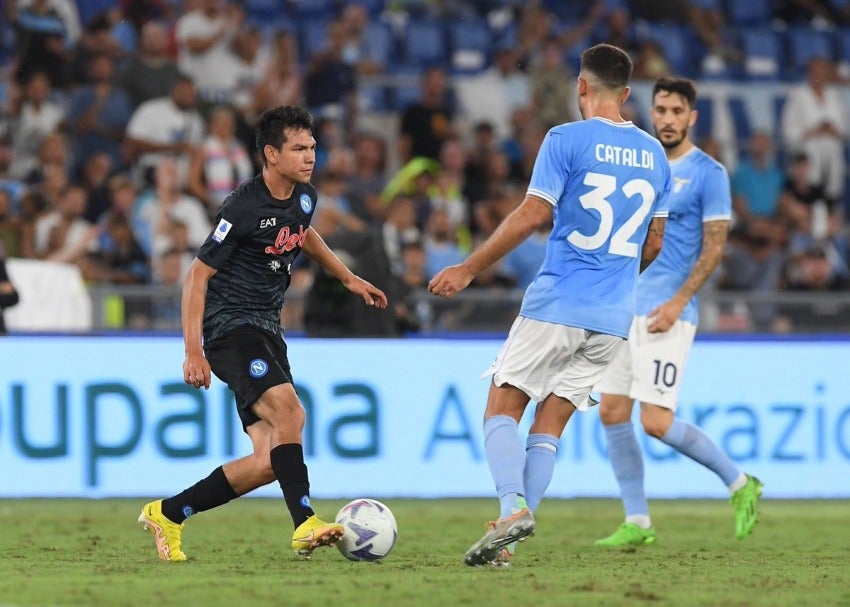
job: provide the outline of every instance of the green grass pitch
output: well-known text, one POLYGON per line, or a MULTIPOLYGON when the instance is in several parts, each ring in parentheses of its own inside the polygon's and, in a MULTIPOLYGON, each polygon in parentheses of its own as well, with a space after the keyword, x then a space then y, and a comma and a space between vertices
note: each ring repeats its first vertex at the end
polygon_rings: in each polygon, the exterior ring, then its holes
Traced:
MULTIPOLYGON (((593 606, 598 605, 815 606, 850 605, 850 501, 764 501, 755 534, 743 542, 735 539, 731 505, 721 501, 655 501, 650 504, 659 542, 639 549, 604 549, 592 546, 593 540, 608 534, 622 521, 617 500, 548 500, 538 509, 537 535, 520 546, 510 569, 468 568, 461 563, 464 550, 484 532, 484 522, 497 512, 496 500, 409 500, 382 498, 392 508, 399 525, 399 541, 391 555, 380 564, 347 562, 334 548, 318 550, 311 561, 296 560, 288 549, 292 528, 282 500, 243 499, 189 520, 183 533, 183 547, 190 561, 177 564, 158 562, 152 537, 135 522, 144 500, 0 500, 0 606, 282 606, 336 605, 343 607, 496 606, 593 606)), ((331 519, 344 500, 315 502, 320 516, 331 519)))

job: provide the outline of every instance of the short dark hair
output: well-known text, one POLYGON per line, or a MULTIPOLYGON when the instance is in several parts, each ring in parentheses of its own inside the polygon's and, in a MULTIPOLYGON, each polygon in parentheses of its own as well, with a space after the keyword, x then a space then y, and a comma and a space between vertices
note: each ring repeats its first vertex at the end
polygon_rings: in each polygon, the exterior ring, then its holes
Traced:
POLYGON ((274 107, 263 112, 258 119, 255 128, 255 143, 265 165, 266 159, 263 151, 266 145, 270 145, 276 149, 280 149, 287 140, 285 132, 288 128, 295 131, 306 130, 312 135, 314 132, 315 126, 313 118, 309 111, 302 107, 289 105, 274 107))
POLYGON ((690 79, 672 76, 666 76, 660 78, 655 82, 652 93, 653 101, 658 92, 664 92, 670 94, 674 93, 683 97, 687 102, 690 108, 694 109, 697 94, 694 82, 690 79))
POLYGON ((627 53, 618 47, 603 43, 588 48, 581 55, 580 69, 591 73, 597 77, 604 88, 612 90, 626 87, 633 71, 633 62, 627 53))

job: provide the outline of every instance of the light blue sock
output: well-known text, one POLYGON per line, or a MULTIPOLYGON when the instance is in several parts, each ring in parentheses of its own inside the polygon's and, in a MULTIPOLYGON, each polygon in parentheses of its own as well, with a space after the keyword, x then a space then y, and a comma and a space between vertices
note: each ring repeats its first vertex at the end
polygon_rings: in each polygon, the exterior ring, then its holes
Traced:
POLYGON ((740 471, 733 461, 699 428, 690 423, 675 418, 667 432, 660 440, 685 455, 716 473, 727 486, 732 485, 740 475, 740 471))
POLYGON ((626 517, 643 516, 648 517, 649 511, 644 489, 644 470, 642 454, 634 429, 632 421, 604 426, 607 439, 608 456, 618 483, 626 517))
POLYGON ((525 491, 525 496, 529 510, 535 512, 540 503, 551 480, 553 474, 557 452, 559 445, 559 438, 548 434, 529 434, 526 443, 526 449, 525 466, 523 475, 525 491))
POLYGON ((491 472, 500 502, 500 518, 509 516, 515 511, 525 506, 524 501, 523 470, 525 461, 525 454, 518 428, 517 422, 511 417, 504 415, 497 415, 484 420, 484 441, 485 453, 491 472))

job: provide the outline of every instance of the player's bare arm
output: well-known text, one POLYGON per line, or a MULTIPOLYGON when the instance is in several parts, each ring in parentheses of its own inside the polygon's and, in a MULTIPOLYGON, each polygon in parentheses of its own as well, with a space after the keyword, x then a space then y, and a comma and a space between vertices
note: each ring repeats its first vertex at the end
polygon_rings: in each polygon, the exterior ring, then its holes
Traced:
POLYGON ((348 290, 361 297, 368 306, 373 306, 381 309, 386 308, 388 303, 386 295, 379 289, 367 281, 354 274, 333 252, 319 234, 312 227, 307 230, 302 247, 302 251, 328 271, 333 276, 339 280, 348 290))
POLYGON ((502 222, 493 234, 462 263, 442 269, 429 282, 428 289, 431 293, 443 297, 450 298, 468 286, 476 275, 496 262, 526 239, 541 226, 553 220, 552 205, 544 199, 531 195, 526 195, 523 203, 502 222))
POLYGON ((651 221, 648 230, 647 236, 642 247, 640 269, 641 273, 648 268, 651 263, 656 259, 661 250, 663 244, 664 232, 666 224, 666 218, 662 217, 654 217, 651 221))
POLYGON ((202 336, 202 328, 205 305, 206 290, 209 279, 218 271, 196 258, 190 265, 182 291, 181 310, 185 355, 183 367, 185 383, 198 388, 209 388, 212 376, 210 366, 203 353, 202 336))
POLYGON ((730 220, 714 220, 703 223, 703 243, 701 253, 687 278, 674 297, 654 309, 649 315, 648 330, 652 332, 663 332, 668 330, 677 320, 690 299, 699 291, 721 260, 730 225, 730 220))

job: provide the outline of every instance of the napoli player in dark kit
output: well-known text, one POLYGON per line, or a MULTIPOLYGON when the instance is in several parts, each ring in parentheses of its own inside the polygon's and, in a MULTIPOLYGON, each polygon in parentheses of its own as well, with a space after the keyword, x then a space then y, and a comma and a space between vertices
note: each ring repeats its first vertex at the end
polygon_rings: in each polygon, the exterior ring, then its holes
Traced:
POLYGON ((187 517, 224 504, 277 479, 295 526, 291 547, 299 555, 309 557, 315 548, 333 544, 343 535, 343 526, 318 519, 309 501, 309 481, 301 444, 306 414, 296 394, 280 325, 280 314, 290 279, 290 265, 302 250, 368 305, 385 309, 388 300, 382 291, 349 271, 310 225, 318 194, 309 183, 315 162, 314 120, 306 109, 290 106, 271 109, 262 114, 256 125, 256 145, 263 157, 262 173, 244 183, 223 202, 215 227, 189 269, 182 295, 182 321, 186 355, 183 366, 185 382, 197 388, 209 388, 213 371, 235 394, 239 417, 253 444, 253 453, 217 468, 209 476, 175 496, 145 504, 138 521, 153 533, 161 560, 186 561, 186 556, 181 549, 181 534, 187 517))

